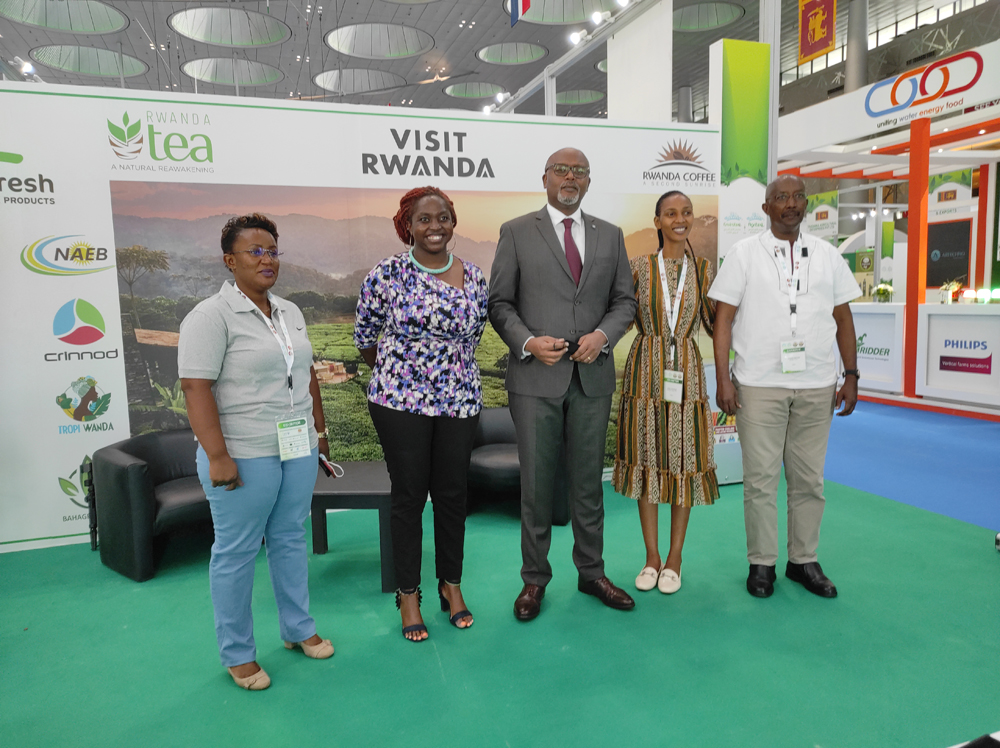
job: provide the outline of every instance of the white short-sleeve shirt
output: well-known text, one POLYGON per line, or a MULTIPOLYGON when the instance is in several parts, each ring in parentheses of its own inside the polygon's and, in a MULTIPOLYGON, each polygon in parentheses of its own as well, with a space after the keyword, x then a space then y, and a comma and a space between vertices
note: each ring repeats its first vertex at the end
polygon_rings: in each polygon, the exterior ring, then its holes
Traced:
POLYGON ((832 314, 834 307, 860 297, 861 291, 847 263, 834 246, 810 234, 800 233, 795 247, 803 249, 797 297, 797 326, 795 336, 806 343, 806 368, 801 372, 782 374, 780 347, 781 341, 790 339, 792 335, 788 287, 777 252, 785 251, 787 258, 792 256, 790 242, 779 240, 768 230, 738 242, 725 257, 709 293, 711 298, 737 307, 732 332, 732 346, 736 356, 732 374, 742 385, 799 389, 827 387, 836 383, 838 376, 834 351, 837 326, 832 314))
MULTIPOLYGON (((318 441, 313 422, 312 399, 309 389, 311 379, 312 349, 303 315, 295 304, 270 293, 272 309, 283 317, 294 348, 292 407, 287 382, 287 366, 278 343, 259 312, 254 311, 252 303, 240 296, 232 283, 225 282, 219 293, 196 305, 181 323, 178 350, 179 377, 211 380, 223 434, 230 457, 255 458, 279 455, 276 419, 287 416, 290 411, 306 415, 310 430, 310 446, 315 451, 318 441)), ((277 316, 273 312, 276 327, 281 334, 277 316)))

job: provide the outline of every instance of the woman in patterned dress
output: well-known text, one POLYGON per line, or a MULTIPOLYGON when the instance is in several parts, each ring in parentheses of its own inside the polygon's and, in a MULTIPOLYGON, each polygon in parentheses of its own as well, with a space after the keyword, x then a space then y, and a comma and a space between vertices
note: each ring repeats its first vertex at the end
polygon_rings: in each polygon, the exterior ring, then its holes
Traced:
POLYGON ((360 290, 353 341, 372 371, 368 392, 369 410, 383 448, 391 482, 391 531, 397 582, 396 603, 401 612, 404 638, 416 642, 429 638, 419 607, 423 507, 429 492, 433 502, 436 569, 441 606, 456 627, 466 629, 474 623, 460 590, 464 551, 468 467, 482 403, 482 387, 475 352, 487 320, 488 285, 480 267, 454 257, 447 248, 458 222, 453 203, 440 189, 428 187, 411 190, 402 199, 393 224, 408 250, 383 260, 368 274, 360 290))
POLYGON ((688 240, 694 221, 692 202, 685 194, 674 190, 659 197, 654 219, 660 242, 660 252, 631 259, 635 291, 639 305, 634 322, 638 330, 625 365, 620 404, 613 483, 619 493, 637 499, 646 556, 645 565, 635 580, 637 589, 645 591, 656 587, 667 595, 677 591, 681 585, 682 548, 692 506, 712 504, 719 495, 713 456, 714 433, 711 406, 706 392, 704 367, 695 338, 702 324, 711 336, 716 304, 707 297, 714 273, 709 261, 695 257, 688 240), (658 504, 671 504, 670 552, 661 562, 658 544, 658 504), (683 284, 679 302, 677 286, 683 284))

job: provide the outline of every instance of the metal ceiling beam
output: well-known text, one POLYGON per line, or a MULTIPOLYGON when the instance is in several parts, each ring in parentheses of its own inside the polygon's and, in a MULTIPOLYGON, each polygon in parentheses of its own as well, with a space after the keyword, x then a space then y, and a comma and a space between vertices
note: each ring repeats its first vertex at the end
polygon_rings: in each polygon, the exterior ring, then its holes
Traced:
POLYGON ((516 106, 544 88, 546 78, 555 79, 558 75, 571 67, 581 58, 593 52, 595 47, 604 42, 615 33, 638 18, 656 3, 652 1, 633 0, 630 4, 609 21, 602 24, 595 32, 548 66, 544 70, 495 109, 500 112, 512 112, 516 106))

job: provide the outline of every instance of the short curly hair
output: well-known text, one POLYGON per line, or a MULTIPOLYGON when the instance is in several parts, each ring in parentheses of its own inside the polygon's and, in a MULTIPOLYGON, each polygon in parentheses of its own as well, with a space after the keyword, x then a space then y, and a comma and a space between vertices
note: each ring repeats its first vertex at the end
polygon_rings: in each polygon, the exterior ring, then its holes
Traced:
POLYGON ((236 239, 241 231, 256 228, 262 229, 270 233, 276 242, 278 238, 276 224, 269 218, 259 213, 253 213, 231 218, 226 222, 221 235, 221 247, 224 254, 231 254, 236 239))
POLYGON ((402 242, 407 245, 412 245, 412 238, 407 225, 411 219, 414 206, 421 199, 428 196, 436 196, 442 198, 448 205, 451 213, 453 226, 457 226, 457 214, 452 200, 439 187, 427 186, 413 189, 406 193, 400 200, 400 207, 393 219, 394 226, 397 234, 402 242))

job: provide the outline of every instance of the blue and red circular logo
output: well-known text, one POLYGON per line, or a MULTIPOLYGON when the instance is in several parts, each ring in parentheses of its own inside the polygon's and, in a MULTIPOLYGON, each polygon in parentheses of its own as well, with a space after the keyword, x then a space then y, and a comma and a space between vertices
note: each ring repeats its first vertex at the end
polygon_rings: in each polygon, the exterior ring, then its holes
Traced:
POLYGON ((96 307, 82 299, 73 299, 62 306, 57 312, 53 320, 53 333, 60 341, 73 345, 88 345, 98 341, 104 337, 106 328, 103 317, 96 307))

